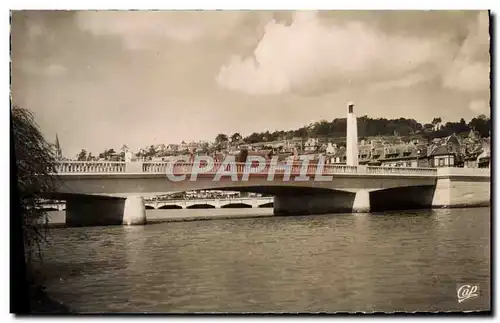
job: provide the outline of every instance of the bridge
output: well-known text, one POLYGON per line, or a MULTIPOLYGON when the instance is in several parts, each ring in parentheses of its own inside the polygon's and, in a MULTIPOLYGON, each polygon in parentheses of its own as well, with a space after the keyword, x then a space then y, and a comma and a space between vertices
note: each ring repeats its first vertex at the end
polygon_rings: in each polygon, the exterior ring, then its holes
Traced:
POLYGON ((370 191, 405 186, 411 186, 434 185, 438 169, 426 168, 411 168, 329 165, 324 165, 321 170, 317 165, 308 165, 305 176, 300 177, 301 165, 293 165, 288 170, 288 174, 284 164, 268 164, 260 171, 250 170, 245 163, 236 163, 234 171, 228 170, 225 176, 217 179, 213 178, 225 165, 217 163, 209 170, 198 174, 194 179, 189 177, 194 167, 193 163, 177 163, 169 169, 169 163, 163 162, 61 162, 57 168, 58 174, 65 184, 59 188, 59 193, 98 194, 125 197, 131 194, 147 194, 177 191, 204 190, 216 189, 221 190, 244 191, 259 193, 277 194, 324 190, 341 190, 351 192, 356 192, 363 188, 370 191), (330 176, 331 178, 317 180, 318 170, 321 176, 330 176), (274 177, 269 179, 269 172, 274 167, 274 177), (178 179, 174 180, 166 176, 170 174, 178 179), (246 171, 247 179, 243 178, 246 171))
MULTIPOLYGON (((144 201, 145 209, 186 209, 209 208, 254 208, 273 207, 273 197, 256 197, 254 198, 227 198, 205 199, 175 199, 159 201, 144 201)), ((66 210, 66 203, 44 203, 41 208, 48 211, 62 211, 66 210)))
POLYGON ((209 208, 252 208, 273 207, 274 197, 256 197, 254 198, 234 198, 200 199, 185 199, 169 200, 149 202, 145 202, 146 209, 186 209, 209 208))
POLYGON ((207 190, 211 189, 260 193, 273 195, 274 215, 381 211, 395 209, 446 207, 465 205, 482 205, 490 201, 490 169, 434 168, 416 168, 353 166, 331 164, 321 165, 309 164, 304 172, 302 165, 291 165, 267 163, 261 170, 244 163, 236 163, 233 168, 223 163, 217 163, 195 176, 191 176, 194 167, 200 167, 192 163, 179 162, 174 164, 163 162, 87 162, 65 161, 57 164, 57 173, 62 185, 49 197, 67 200, 67 224, 78 225, 111 224, 140 224, 145 222, 143 196, 176 191, 207 190), (216 178, 222 169, 224 176, 216 178))

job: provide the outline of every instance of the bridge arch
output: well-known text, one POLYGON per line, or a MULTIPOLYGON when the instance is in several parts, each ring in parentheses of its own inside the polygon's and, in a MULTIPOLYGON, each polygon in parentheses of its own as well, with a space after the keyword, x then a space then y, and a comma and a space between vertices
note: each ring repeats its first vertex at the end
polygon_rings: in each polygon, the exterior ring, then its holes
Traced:
POLYGON ((175 204, 167 204, 163 205, 157 208, 160 209, 183 209, 183 207, 179 205, 175 204))
POLYGON ((214 205, 210 204, 193 204, 186 207, 188 209, 210 209, 217 208, 214 205))
POLYGON ((436 187, 432 185, 424 185, 422 186, 408 186, 378 190, 369 192, 370 208, 372 212, 395 210, 424 209, 431 208, 436 187))
POLYGON ((245 203, 238 202, 236 203, 229 203, 221 205, 221 208, 252 208, 252 205, 245 203))

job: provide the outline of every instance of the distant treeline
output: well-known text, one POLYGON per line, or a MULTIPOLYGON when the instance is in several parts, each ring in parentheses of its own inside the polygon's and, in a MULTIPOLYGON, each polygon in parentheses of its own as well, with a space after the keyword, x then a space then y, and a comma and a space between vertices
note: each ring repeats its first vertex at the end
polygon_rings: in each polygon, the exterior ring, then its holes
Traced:
MULTIPOLYGON (((442 123, 442 118, 436 117, 429 123, 422 124, 413 119, 400 118, 396 119, 388 119, 382 118, 374 119, 364 116, 357 118, 358 130, 358 138, 362 140, 371 137, 392 137, 397 136, 404 140, 409 140, 416 138, 430 139, 444 137, 454 134, 461 135, 466 135, 472 130, 478 132, 481 137, 490 137, 491 120, 484 115, 480 115, 467 122, 462 118, 459 122, 450 122, 442 123)), ((242 140, 247 143, 267 142, 286 139, 299 138, 305 140, 309 138, 324 138, 345 146, 346 128, 346 118, 338 118, 329 122, 325 120, 308 125, 295 130, 253 133, 246 137, 242 137, 239 133, 235 133, 230 136, 218 133, 213 144, 203 142, 196 150, 203 153, 212 153, 224 149, 228 143, 238 143, 242 140)), ((96 159, 115 160, 124 160, 123 146, 119 154, 113 149, 107 149, 96 157, 84 149, 76 156, 78 160, 91 160, 96 159)), ((168 152, 157 151, 157 146, 151 145, 144 151, 136 153, 136 157, 159 157, 172 155, 168 152)), ((184 149, 181 153, 189 153, 188 149, 184 149)), ((246 156, 237 157, 243 160, 246 156)))
MULTIPOLYGON (((452 122, 442 123, 441 118, 437 117, 430 123, 422 124, 413 119, 400 118, 398 119, 388 119, 382 118, 374 119, 364 116, 357 118, 358 130, 358 138, 381 136, 399 136, 404 137, 416 135, 429 139, 448 136, 454 134, 468 133, 472 129, 478 132, 481 137, 489 137, 491 128, 491 120, 484 115, 480 115, 467 122, 462 118, 459 122, 452 122)), ((242 139, 248 143, 254 143, 266 141, 273 141, 283 139, 290 139, 295 137, 304 138, 318 137, 321 138, 340 138, 346 136, 346 118, 338 118, 329 122, 325 120, 313 123, 295 130, 254 133, 242 139)))

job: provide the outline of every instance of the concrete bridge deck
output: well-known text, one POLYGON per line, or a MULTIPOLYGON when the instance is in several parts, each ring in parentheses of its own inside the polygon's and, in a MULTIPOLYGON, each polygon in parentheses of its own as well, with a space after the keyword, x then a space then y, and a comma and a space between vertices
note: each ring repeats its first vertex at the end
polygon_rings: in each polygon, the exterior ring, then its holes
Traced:
POLYGON ((399 187, 435 185, 437 173, 437 169, 427 168, 408 168, 332 165, 309 165, 302 175, 302 166, 296 165, 287 168, 286 164, 268 164, 261 170, 250 169, 247 164, 239 163, 235 164, 233 169, 228 168, 222 177, 217 178, 217 172, 226 165, 220 163, 216 164, 209 170, 192 177, 193 163, 178 163, 174 164, 155 162, 136 163, 114 162, 61 162, 58 166, 58 174, 63 183, 58 192, 66 194, 97 194, 124 197, 134 194, 145 195, 154 192, 163 192, 220 189, 225 190, 241 191, 275 195, 283 195, 325 192, 329 192, 334 190, 354 193, 362 189, 370 191, 399 187))
MULTIPOLYGON (((242 163, 230 164, 218 163, 193 177, 191 172, 199 166, 193 163, 139 162, 61 162, 56 166, 61 184, 51 198, 67 200, 67 219, 77 225, 88 223, 116 223, 118 218, 126 224, 145 222, 143 197, 154 192, 163 192, 201 190, 223 190, 251 192, 273 195, 274 214, 317 214, 343 212, 359 212, 438 207, 469 206, 490 204, 490 169, 434 168, 414 168, 330 165, 292 165, 267 163, 262 169, 255 169, 250 165, 242 163), (81 221, 87 214, 100 214, 100 217, 81 221), (217 176, 223 170, 223 176, 217 176)), ((176 207, 191 207, 186 204, 176 207)))

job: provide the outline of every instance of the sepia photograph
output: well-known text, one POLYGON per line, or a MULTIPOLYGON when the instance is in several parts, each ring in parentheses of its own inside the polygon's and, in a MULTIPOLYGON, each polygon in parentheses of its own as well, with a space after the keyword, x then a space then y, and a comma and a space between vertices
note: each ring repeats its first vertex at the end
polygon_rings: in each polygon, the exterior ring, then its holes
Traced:
POLYGON ((492 100, 491 37, 494 14, 486 10, 10 10, 10 313, 26 315, 63 314, 281 314, 466 313, 492 315, 492 235, 492 100))

